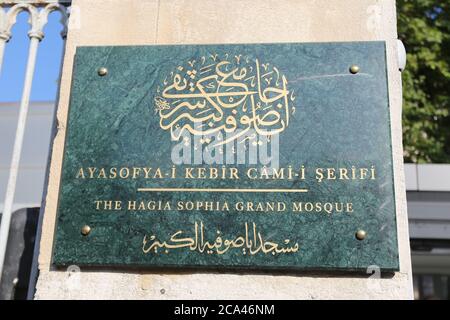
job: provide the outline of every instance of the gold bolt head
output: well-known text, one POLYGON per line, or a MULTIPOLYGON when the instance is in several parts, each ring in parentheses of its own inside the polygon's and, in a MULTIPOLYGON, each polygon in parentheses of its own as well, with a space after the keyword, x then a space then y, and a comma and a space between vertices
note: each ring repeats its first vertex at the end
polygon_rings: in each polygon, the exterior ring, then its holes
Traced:
POLYGON ((367 236, 367 235, 366 231, 362 230, 358 230, 355 235, 357 237, 355 238, 361 241, 364 240, 367 236))
POLYGON ((106 76, 108 72, 108 69, 104 67, 100 68, 98 70, 98 75, 104 77, 102 76, 106 76))
POLYGON ((352 65, 350 68, 350 72, 353 74, 356 74, 360 72, 360 67, 356 65, 352 65))
POLYGON ((82 235, 86 236, 90 234, 91 230, 91 227, 87 225, 86 225, 82 227, 81 231, 82 235))

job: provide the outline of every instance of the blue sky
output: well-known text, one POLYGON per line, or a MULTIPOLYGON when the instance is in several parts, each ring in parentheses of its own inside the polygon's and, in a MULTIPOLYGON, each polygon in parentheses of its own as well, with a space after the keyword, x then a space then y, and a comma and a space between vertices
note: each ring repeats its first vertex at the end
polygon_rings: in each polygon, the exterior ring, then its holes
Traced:
MULTIPOLYGON (((57 90, 61 57, 62 53, 63 43, 60 34, 62 27, 59 22, 60 16, 59 12, 55 12, 50 15, 49 21, 45 29, 45 37, 39 46, 38 55, 38 59, 35 73, 31 97, 31 101, 51 101, 55 100, 57 90)), ((20 101, 22 92, 29 46, 29 39, 27 35, 29 28, 27 13, 21 13, 18 18, 16 23, 12 30, 13 38, 7 43, 2 70, 0 76, 0 102, 7 102, 20 101)))

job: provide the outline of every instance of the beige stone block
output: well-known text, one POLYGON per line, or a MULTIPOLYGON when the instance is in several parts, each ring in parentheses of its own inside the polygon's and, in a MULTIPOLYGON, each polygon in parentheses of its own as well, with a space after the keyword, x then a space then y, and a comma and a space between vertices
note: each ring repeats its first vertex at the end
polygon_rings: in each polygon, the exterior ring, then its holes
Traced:
POLYGON ((227 43, 294 42, 356 41, 361 40, 380 40, 396 37, 396 16, 392 1, 361 0, 357 1, 327 0, 260 0, 256 1, 234 0, 223 1, 207 0, 200 1, 178 0, 167 0, 160 3, 157 43, 227 43))
POLYGON ((401 75, 398 69, 395 0, 158 0, 74 0, 71 27, 69 31, 61 85, 57 118, 59 123, 52 153, 39 260, 40 273, 36 295, 36 299, 228 299, 412 299, 412 281, 403 161, 401 118, 402 99, 401 92, 401 75), (286 274, 278 272, 274 274, 253 272, 240 273, 226 272, 193 272, 171 270, 155 272, 144 270, 105 269, 70 272, 54 270, 51 260, 60 177, 70 92, 71 77, 75 47, 82 45, 131 45, 217 43, 304 42, 345 41, 358 41, 385 40, 387 44, 388 68, 396 201, 400 263, 400 271, 391 276, 380 278, 363 275, 304 274, 300 272, 286 274))

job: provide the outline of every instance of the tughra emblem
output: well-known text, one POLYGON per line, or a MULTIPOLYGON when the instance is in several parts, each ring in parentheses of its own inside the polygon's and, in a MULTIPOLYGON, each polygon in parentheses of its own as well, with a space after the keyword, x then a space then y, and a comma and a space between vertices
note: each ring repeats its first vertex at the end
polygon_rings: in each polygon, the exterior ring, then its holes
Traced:
POLYGON ((193 59, 177 67, 164 80, 162 85, 158 86, 155 101, 155 112, 160 116, 160 127, 164 130, 170 131, 172 140, 179 141, 186 132, 199 136, 216 135, 215 146, 222 145, 247 137, 253 133, 253 140, 258 136, 265 136, 270 140, 271 136, 283 132, 289 125, 290 116, 295 113, 295 94, 288 89, 288 80, 277 67, 272 65, 268 62, 262 63, 259 59, 241 55, 233 56, 226 54, 222 57, 216 54, 193 59))

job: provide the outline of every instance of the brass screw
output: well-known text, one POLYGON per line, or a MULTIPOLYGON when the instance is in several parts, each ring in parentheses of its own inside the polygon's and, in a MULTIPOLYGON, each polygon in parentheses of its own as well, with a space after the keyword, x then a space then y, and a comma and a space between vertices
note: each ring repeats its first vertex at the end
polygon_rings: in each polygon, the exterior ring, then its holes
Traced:
POLYGON ((82 227, 81 231, 82 235, 86 236, 90 234, 91 230, 91 227, 87 225, 86 225, 82 227))
POLYGON ((352 65, 350 68, 350 72, 353 74, 356 74, 360 72, 360 67, 356 65, 352 65))
POLYGON ((99 69, 98 70, 98 75, 104 77, 102 76, 106 76, 108 72, 108 69, 104 67, 103 67, 99 69))
POLYGON ((355 235, 357 239, 361 241, 365 239, 367 236, 367 235, 366 231, 362 230, 358 230, 355 235))

